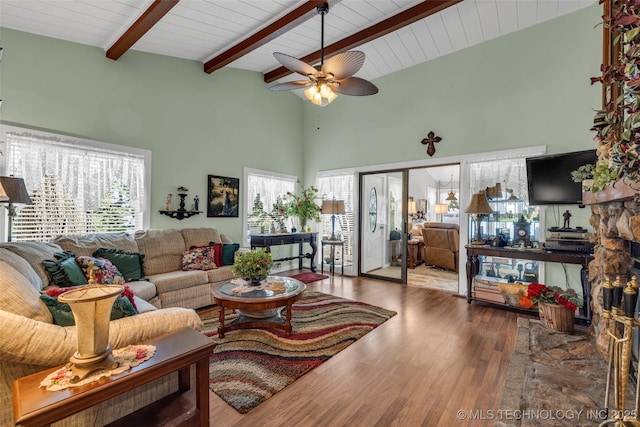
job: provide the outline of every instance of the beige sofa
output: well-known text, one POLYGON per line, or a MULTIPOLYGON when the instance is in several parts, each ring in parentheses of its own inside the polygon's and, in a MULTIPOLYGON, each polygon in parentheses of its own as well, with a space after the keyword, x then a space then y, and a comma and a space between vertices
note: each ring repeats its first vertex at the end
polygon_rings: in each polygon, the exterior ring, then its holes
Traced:
MULTIPOLYGON (((212 304, 211 288, 217 283, 232 277, 230 265, 209 271, 181 271, 181 252, 193 246, 206 246, 212 241, 228 241, 213 228, 179 230, 149 230, 137 232, 133 237, 124 233, 77 236, 61 236, 50 243, 34 242, 13 242, 0 244, 0 284, 4 297, 0 301, 0 358, 0 426, 13 425, 11 383, 17 378, 51 367, 66 363, 77 348, 76 326, 63 327, 54 324, 51 314, 39 297, 40 291, 50 285, 50 280, 43 266, 43 260, 53 260, 55 252, 72 249, 77 255, 92 255, 96 248, 113 248, 145 254, 144 271, 149 280, 126 283, 133 289, 140 314, 115 320, 110 323, 110 343, 113 348, 119 348, 188 326, 201 330, 201 320, 193 309, 212 304)), ((59 422, 57 426, 104 425, 177 390, 177 375, 173 374, 124 394, 59 422)))
POLYGON ((182 230, 168 229, 164 230, 156 229, 137 231, 134 236, 123 233, 110 234, 106 233, 91 234, 80 236, 63 236, 53 239, 53 243, 65 250, 73 251, 77 256, 86 255, 91 256, 97 248, 112 248, 144 254, 144 274, 148 280, 127 283, 136 294, 159 308, 176 307, 199 308, 214 304, 212 293, 213 287, 233 278, 232 266, 220 266, 216 269, 205 271, 195 270, 182 272, 182 252, 192 247, 208 246, 210 242, 223 243, 232 243, 231 239, 212 228, 187 228, 182 230))

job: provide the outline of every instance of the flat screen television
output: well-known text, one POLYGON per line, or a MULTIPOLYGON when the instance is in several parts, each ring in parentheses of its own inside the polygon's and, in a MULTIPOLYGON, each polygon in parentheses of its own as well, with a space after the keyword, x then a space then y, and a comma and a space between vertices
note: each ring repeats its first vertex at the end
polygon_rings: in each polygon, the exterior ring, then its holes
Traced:
POLYGON ((534 206, 538 205, 561 204, 582 204, 582 184, 573 182, 570 173, 582 165, 590 163, 595 164, 597 160, 596 149, 527 158, 526 161, 528 188, 529 204, 534 206))

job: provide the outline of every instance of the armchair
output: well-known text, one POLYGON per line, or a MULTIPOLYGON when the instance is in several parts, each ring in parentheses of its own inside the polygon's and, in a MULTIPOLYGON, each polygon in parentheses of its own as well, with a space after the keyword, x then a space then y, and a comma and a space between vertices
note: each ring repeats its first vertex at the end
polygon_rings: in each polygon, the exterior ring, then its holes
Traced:
POLYGON ((434 223, 432 222, 423 224, 422 232, 424 244, 424 257, 425 265, 433 265, 458 272, 459 248, 459 225, 448 223, 434 223))

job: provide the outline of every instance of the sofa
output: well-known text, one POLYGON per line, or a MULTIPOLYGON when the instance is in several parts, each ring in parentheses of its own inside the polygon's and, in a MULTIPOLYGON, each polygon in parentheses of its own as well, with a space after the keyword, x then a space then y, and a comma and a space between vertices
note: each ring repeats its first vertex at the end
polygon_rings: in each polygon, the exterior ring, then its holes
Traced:
POLYGON ((422 224, 422 232, 424 247, 424 259, 425 265, 430 265, 452 270, 458 273, 459 257, 459 228, 458 224, 430 222, 422 224))
MULTIPOLYGON (((182 271, 182 252, 192 247, 208 246, 210 242, 229 242, 227 238, 210 228, 194 228, 181 230, 144 230, 131 235, 124 233, 100 233, 81 236, 60 236, 47 243, 39 242, 9 242, 0 244, 0 287, 4 292, 4 298, 0 300, 0 322, 3 332, 0 336, 0 426, 13 425, 11 383, 18 378, 47 368, 65 364, 77 349, 76 326, 61 326, 54 324, 52 314, 40 297, 42 291, 51 287, 51 276, 43 266, 45 260, 52 260, 62 251, 72 251, 78 256, 91 256, 97 248, 110 248, 144 255, 143 264, 146 280, 131 281, 126 283, 133 291, 139 314, 110 321, 109 342, 112 348, 119 348, 146 340, 188 326, 200 331, 203 323, 193 309, 213 304, 211 288, 233 277, 230 266, 221 266, 212 270, 182 271)), ((60 421, 56 426, 104 425, 155 401, 177 390, 177 374, 172 374, 60 421)))

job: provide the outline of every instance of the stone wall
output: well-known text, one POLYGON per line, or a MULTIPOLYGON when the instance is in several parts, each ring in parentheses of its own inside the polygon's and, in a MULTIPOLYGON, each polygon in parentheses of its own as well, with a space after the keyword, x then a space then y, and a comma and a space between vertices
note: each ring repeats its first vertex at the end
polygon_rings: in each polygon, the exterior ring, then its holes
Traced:
POLYGON ((602 309, 602 287, 607 277, 613 282, 619 275, 623 284, 630 280, 628 271, 632 264, 629 251, 630 241, 640 242, 640 201, 634 200, 629 201, 600 203, 591 206, 592 214, 590 221, 595 233, 596 245, 594 251, 594 259, 589 265, 589 279, 591 283, 591 288, 593 319, 591 329, 596 339, 598 349, 606 354, 607 350, 608 338, 601 319, 602 309))

